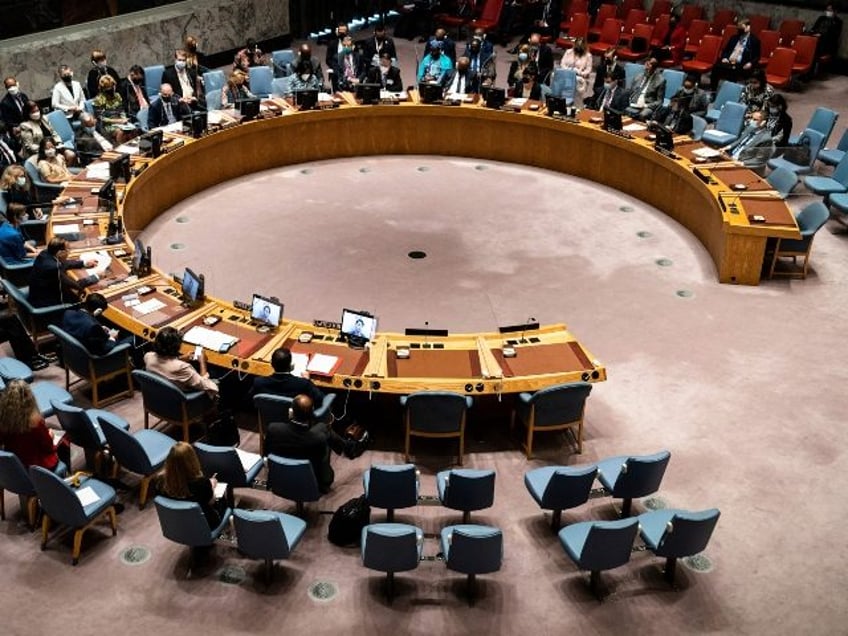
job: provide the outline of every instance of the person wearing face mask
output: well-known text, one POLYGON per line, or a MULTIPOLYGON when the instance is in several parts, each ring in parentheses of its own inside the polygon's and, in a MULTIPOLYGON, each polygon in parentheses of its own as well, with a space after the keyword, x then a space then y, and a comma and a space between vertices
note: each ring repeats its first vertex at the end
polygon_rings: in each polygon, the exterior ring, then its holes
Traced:
POLYGON ((17 203, 23 206, 28 210, 31 219, 39 219, 44 217, 40 208, 35 207, 36 201, 34 195, 32 184, 23 166, 16 163, 5 168, 0 179, 0 192, 5 202, 7 207, 17 203))
POLYGON ((191 35, 187 35, 184 40, 184 44, 183 48, 186 53, 186 60, 188 68, 193 70, 196 75, 202 80, 202 75, 210 70, 204 64, 204 55, 198 49, 198 42, 197 38, 191 35))
POLYGON ((767 101, 774 95, 774 90, 772 86, 767 83, 765 74, 763 70, 757 69, 751 76, 746 83, 740 96, 739 102, 746 105, 746 118, 749 118, 753 112, 765 109, 767 101))
POLYGON ((764 174, 767 163, 774 153, 775 147, 771 134, 765 125, 766 119, 766 113, 756 110, 752 115, 750 121, 737 140, 720 149, 731 158, 760 175, 764 174))
POLYGON ((77 121, 84 108, 85 98, 81 84, 73 79, 73 73, 71 68, 66 65, 61 65, 58 70, 59 80, 54 86, 52 93, 51 105, 54 110, 62 110, 71 123, 77 121))
POLYGON ((179 48, 175 53, 174 64, 167 66, 162 74, 162 83, 166 83, 172 86, 175 95, 192 110, 199 110, 202 102, 205 102, 202 89, 197 72, 197 67, 189 67, 187 61, 187 52, 179 48))
POLYGON ((480 92, 479 77, 476 72, 472 71, 470 67, 470 60, 465 57, 460 57, 457 61, 456 67, 450 74, 445 84, 449 95, 455 95, 460 96, 468 94, 475 94, 480 92))
MULTIPOLYGON (((173 89, 170 84, 163 83, 160 87, 158 99, 153 100, 148 111, 148 128, 151 129, 172 124, 181 121, 183 117, 190 114, 190 108, 175 96, 173 89)), ((242 84, 245 78, 241 76, 242 84)))
POLYGON ((482 79, 482 86, 489 86, 494 85, 497 76, 496 67, 496 58, 492 44, 485 39, 485 34, 481 35, 477 32, 467 46, 463 57, 469 58, 470 64, 470 70, 482 79))
POLYGON ((419 65, 417 79, 419 83, 421 82, 444 85, 448 78, 453 66, 449 57, 443 53, 440 42, 434 40, 430 42, 429 52, 421 61, 419 65))
POLYGON ((368 70, 366 80, 370 83, 379 83, 383 90, 391 92, 399 92, 403 91, 403 86, 400 69, 392 65, 393 60, 389 51, 385 51, 379 55, 379 62, 377 66, 373 66, 368 70))
POLYGON ((604 111, 609 110, 613 112, 622 113, 626 110, 630 102, 630 91, 624 87, 624 78, 618 78, 609 71, 603 79, 603 89, 597 103, 597 110, 604 111))
POLYGON ((286 84, 284 97, 292 97, 295 92, 305 90, 323 90, 323 81, 315 74, 310 61, 302 59, 298 61, 293 73, 286 84))
POLYGON ((838 54, 839 46, 843 23, 842 19, 836 15, 835 8, 833 3, 827 3, 824 14, 818 17, 808 33, 818 36, 816 52, 816 59, 825 56, 832 58, 838 54))
POLYGON ((32 263, 40 251, 30 242, 26 242, 19 228, 21 223, 29 220, 25 207, 17 202, 9 205, 4 218, 1 214, 0 217, 1 224, 0 229, 0 255, 7 263, 16 264, 32 263))
POLYGON ((254 97, 247 87, 245 74, 240 71, 234 71, 229 77, 227 82, 222 91, 222 107, 235 106, 240 100, 247 99, 254 97))
POLYGON ((649 120, 657 108, 662 105, 666 85, 666 81, 662 73, 658 68, 658 61, 654 58, 649 58, 645 63, 643 72, 636 76, 631 87, 630 103, 626 112, 633 117, 645 121, 649 120))
POLYGON ((425 45, 424 54, 426 55, 430 53, 433 47, 439 46, 442 55, 447 57, 450 61, 452 68, 456 62, 456 47, 455 43, 447 34, 446 30, 442 28, 438 28, 434 32, 432 36, 428 39, 425 45))
POLYGON ((98 95, 102 89, 100 83, 101 78, 108 75, 113 78, 116 85, 119 80, 119 76, 116 70, 108 65, 106 55, 102 50, 96 49, 92 51, 91 60, 92 67, 87 76, 86 85, 89 97, 93 99, 98 95))
POLYGON ((541 40, 541 29, 533 29, 530 34, 528 41, 530 60, 535 63, 538 69, 538 77, 542 83, 546 82, 550 76, 554 66, 553 53, 551 47, 541 40))
POLYGON ((133 65, 129 70, 128 75, 119 82, 117 91, 123 102, 126 113, 132 121, 137 121, 137 116, 140 109, 145 108, 149 108, 144 71, 142 67, 138 65, 133 65))
POLYGON ((600 99, 605 90, 604 83, 606 75, 610 75, 617 80, 625 80, 625 73, 623 65, 618 61, 616 47, 609 47, 604 53, 595 71, 595 78, 593 86, 593 94, 591 99, 586 101, 589 107, 600 110, 600 99))
POLYGON ((782 154, 785 147, 789 145, 789 139, 792 131, 793 121, 787 110, 788 109, 786 99, 780 94, 776 93, 767 101, 767 117, 766 126, 772 136, 776 146, 776 150, 775 154, 782 154))
POLYGON ((264 58, 263 53, 253 38, 249 38, 245 47, 237 52, 234 57, 233 70, 240 70, 246 74, 249 74, 249 68, 256 66, 260 66, 264 64, 264 58))
POLYGON ((6 94, 0 102, 0 117, 5 122, 8 129, 13 135, 17 135, 17 128, 24 121, 28 119, 27 103, 30 101, 26 94, 21 90, 15 77, 10 76, 4 79, 4 83, 6 90, 6 94))
POLYGON ((66 185, 72 179, 72 175, 68 169, 62 154, 58 153, 52 138, 48 137, 44 137, 40 143, 37 158, 37 165, 38 171, 43 181, 50 183, 66 185))
POLYGON ((73 162, 75 156, 73 152, 62 147, 61 137, 54 130, 47 119, 43 117, 39 107, 35 102, 28 102, 27 107, 28 119, 20 124, 21 158, 26 159, 38 153, 40 145, 43 139, 48 138, 52 139, 56 147, 61 149, 65 159, 69 164, 73 162))
POLYGON ((369 63, 378 64, 380 57, 383 52, 388 52, 390 56, 393 60, 397 59, 397 52, 393 39, 386 34, 386 28, 384 24, 378 23, 375 28, 373 37, 366 40, 363 51, 364 57, 369 63))
POLYGON ((759 39, 751 31, 750 22, 746 19, 742 19, 737 22, 738 31, 728 42, 721 55, 720 60, 714 67, 710 74, 711 91, 715 92, 721 80, 737 81, 746 79, 756 68, 759 62, 761 49, 759 39))
POLYGON ((670 98, 669 106, 660 106, 655 112, 653 117, 649 122, 649 128, 653 129, 656 126, 661 126, 670 130, 675 134, 689 134, 693 128, 693 121, 692 116, 685 107, 686 100, 681 98, 679 92, 670 98))
POLYGON ((363 74, 362 69, 362 59, 358 50, 354 45, 351 35, 346 35, 342 41, 341 51, 338 55, 336 64, 337 72, 333 74, 334 87, 334 91, 351 91, 360 82, 360 78, 363 74))
POLYGON ((81 155, 81 161, 85 163, 83 158, 90 158, 98 157, 104 152, 113 150, 113 146, 97 129, 97 122, 95 117, 89 113, 84 113, 80 118, 80 126, 75 133, 75 147, 81 155))
POLYGON ((293 74, 297 64, 301 61, 309 61, 314 74, 320 79, 323 86, 323 77, 324 77, 322 65, 319 58, 312 53, 312 46, 307 42, 303 42, 297 50, 294 60, 288 65, 288 68, 279 69, 275 68, 275 76, 280 77, 293 74))
POLYGON ((334 73, 338 72, 338 56, 341 54, 344 40, 349 34, 348 25, 344 22, 340 22, 337 26, 332 36, 327 42, 326 55, 325 61, 330 73, 334 73))
POLYGON ((699 77, 695 74, 687 74, 684 79, 681 88, 673 95, 680 100, 680 106, 691 115, 697 115, 703 117, 707 112, 709 100, 708 95, 698 85, 699 77))
POLYGON ((588 51, 585 42, 582 38, 577 38, 574 42, 574 46, 566 51, 561 60, 560 67, 564 69, 571 69, 575 71, 576 77, 575 106, 579 108, 583 107, 585 98, 589 95, 590 89, 589 78, 592 72, 592 56, 588 51))
POLYGON ((67 241, 61 238, 53 237, 45 249, 40 252, 34 262, 29 281, 29 302, 36 307, 45 307, 75 302, 79 291, 96 283, 99 279, 95 274, 75 281, 66 274, 68 270, 94 267, 96 262, 68 258, 69 254, 67 241))
POLYGON ((132 136, 122 128, 128 124, 128 120, 122 99, 116 89, 116 80, 109 75, 104 75, 99 82, 100 92, 92 103, 95 115, 102 125, 103 133, 111 143, 121 144, 132 136))
POLYGON ((521 83, 524 75, 524 70, 528 67, 531 62, 530 57, 530 48, 528 44, 522 44, 519 48, 516 59, 511 62, 509 72, 507 78, 507 83, 509 87, 514 88, 517 84, 521 83))
POLYGON ((541 84, 539 78, 539 72, 534 62, 530 62, 523 72, 522 81, 516 84, 513 91, 513 97, 518 98, 525 98, 531 100, 541 100, 541 84))

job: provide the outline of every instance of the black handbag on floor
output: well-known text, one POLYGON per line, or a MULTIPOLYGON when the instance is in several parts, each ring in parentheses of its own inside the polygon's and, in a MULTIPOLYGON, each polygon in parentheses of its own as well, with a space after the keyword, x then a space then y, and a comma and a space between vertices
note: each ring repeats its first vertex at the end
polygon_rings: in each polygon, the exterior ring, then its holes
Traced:
POLYGON ((240 434, 233 413, 228 411, 220 413, 219 418, 207 425, 206 443, 216 446, 222 446, 237 447, 240 443, 240 434))
POLYGON ((364 495, 348 501, 338 508, 331 518, 328 531, 328 538, 331 543, 342 547, 360 544, 362 530, 370 521, 370 508, 364 495))

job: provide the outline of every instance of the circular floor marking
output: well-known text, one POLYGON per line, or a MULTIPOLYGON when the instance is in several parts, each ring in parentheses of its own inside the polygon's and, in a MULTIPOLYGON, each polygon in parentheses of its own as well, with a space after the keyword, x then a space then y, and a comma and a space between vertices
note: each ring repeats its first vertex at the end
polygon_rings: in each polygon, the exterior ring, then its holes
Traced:
POLYGON ((327 602, 332 600, 338 593, 338 589, 335 583, 328 581, 317 581, 309 586, 308 593, 309 597, 313 600, 321 602, 327 602))
POLYGON ((179 216, 174 220, 178 223, 182 224, 189 223, 190 221, 190 217, 186 216, 179 216))
POLYGON ((313 170, 309 168, 305 168, 300 170, 300 174, 307 175, 309 175, 313 173, 313 170))
POLYGON ((628 205, 624 205, 619 207, 619 211, 626 213, 630 213, 634 211, 633 207, 628 205))
POLYGON ((427 172, 431 169, 427 166, 420 166, 416 168, 418 172, 427 172))
POLYGON ((685 289, 681 289, 676 291, 676 296, 682 298, 690 298, 694 297, 694 293, 690 290, 685 289))
POLYGON ((661 267, 669 267, 673 265, 673 261, 671 259, 665 258, 660 258, 655 261, 656 265, 660 266, 661 267))
POLYGON ((642 504, 646 509, 651 510, 659 510, 668 508, 668 504, 663 498, 655 496, 651 496, 653 497, 648 497, 642 500, 642 504))
POLYGON ((137 546, 131 546, 120 552, 119 559, 123 564, 133 566, 138 566, 150 560, 152 554, 149 548, 145 546, 139 545, 137 546))
POLYGON ((232 565, 227 565, 222 568, 215 574, 219 582, 230 585, 237 585, 243 582, 246 578, 246 573, 244 569, 238 566, 232 565))
POLYGON ((426 252, 419 250, 413 250, 408 253, 408 257, 411 259, 423 259, 427 257, 427 256, 426 252))
POLYGON ((639 238, 649 238, 653 236, 652 232, 646 231, 640 231, 636 233, 639 238))
POLYGON ((359 167, 359 172, 364 174, 367 173, 368 173, 372 170, 368 167, 361 167, 360 169, 359 167))
POLYGON ((182 250, 186 248, 186 244, 177 242, 175 243, 171 243, 169 246, 170 249, 175 251, 182 250))
POLYGON ((713 562, 702 553, 681 559, 682 563, 690 570, 700 573, 706 573, 712 571, 714 568, 713 562))

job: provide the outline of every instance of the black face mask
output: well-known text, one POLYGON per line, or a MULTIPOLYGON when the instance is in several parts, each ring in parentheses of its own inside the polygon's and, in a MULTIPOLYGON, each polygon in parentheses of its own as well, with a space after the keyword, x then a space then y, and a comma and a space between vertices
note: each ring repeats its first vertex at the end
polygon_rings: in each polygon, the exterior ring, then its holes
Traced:
POLYGON ((72 82, 72 76, 70 75, 63 75, 61 79, 62 79, 63 82, 67 84, 71 84, 72 82))

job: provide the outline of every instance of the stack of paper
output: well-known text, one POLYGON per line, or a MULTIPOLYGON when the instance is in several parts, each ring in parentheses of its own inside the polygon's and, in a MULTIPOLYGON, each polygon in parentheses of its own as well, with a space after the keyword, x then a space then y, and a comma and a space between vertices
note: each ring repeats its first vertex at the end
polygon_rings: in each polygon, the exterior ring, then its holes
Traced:
POLYGON ((109 167, 109 163, 104 161, 91 162, 86 168, 85 177, 89 180, 100 180, 105 181, 110 178, 109 167))
POLYGON ((80 260, 85 262, 90 261, 94 261, 96 262, 95 266, 86 270, 88 276, 95 275, 101 276, 110 266, 112 260, 109 253, 102 251, 83 252, 80 256, 80 260))
POLYGON ((322 375, 332 375, 341 362, 340 357, 319 353, 313 354, 307 366, 307 371, 310 373, 314 373, 322 375))
POLYGON ((75 494, 78 498, 83 506, 87 506, 97 502, 101 499, 96 493, 90 486, 86 486, 77 490, 75 494))
POLYGON ((712 148, 705 148, 699 148, 692 151, 692 154, 697 157, 707 159, 719 157, 721 154, 719 151, 712 148))
POLYGON ((154 298, 152 299, 138 304, 133 307, 134 311, 143 316, 154 312, 167 306, 166 304, 158 299, 154 298))
POLYGON ((309 355, 302 353, 292 353, 292 360, 293 368, 291 373, 298 377, 305 377, 307 374, 307 368, 309 361, 309 355))
POLYGON ((238 448, 235 449, 241 463, 244 471, 246 474, 258 462, 262 462, 262 456, 256 453, 249 452, 238 448))
POLYGON ((183 337, 183 341, 195 345, 199 345, 207 349, 218 351, 226 351, 239 340, 237 337, 224 333, 203 327, 198 325, 191 328, 183 337))

